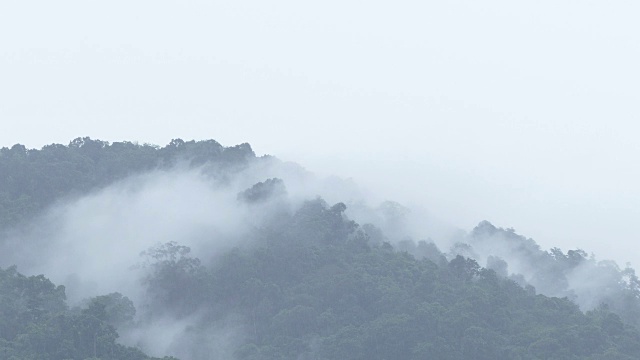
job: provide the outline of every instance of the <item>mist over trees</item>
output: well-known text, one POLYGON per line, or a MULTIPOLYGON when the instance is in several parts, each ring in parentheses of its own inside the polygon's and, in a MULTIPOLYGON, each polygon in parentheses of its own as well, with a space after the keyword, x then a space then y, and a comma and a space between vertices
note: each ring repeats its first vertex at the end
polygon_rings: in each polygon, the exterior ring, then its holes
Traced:
POLYGON ((70 308, 65 301, 65 286, 55 285, 42 275, 28 277, 18 273, 14 266, 6 269, 0 269, 0 294, 2 301, 0 305, 0 355, 6 360, 23 359, 105 359, 144 360, 151 359, 138 349, 121 345, 116 342, 118 334, 114 325, 120 324, 125 320, 130 320, 134 310, 131 302, 120 294, 108 294, 89 299, 85 308, 70 308))
POLYGON ((224 147, 214 140, 194 142, 177 139, 162 148, 147 144, 141 145, 130 142, 117 142, 110 144, 106 142, 85 137, 72 140, 68 146, 53 144, 45 146, 41 149, 28 149, 19 143, 9 148, 0 148, 0 229, 31 217, 55 201, 66 197, 82 195, 134 174, 159 168, 170 168, 176 166, 197 166, 207 164, 232 172, 233 168, 245 166, 255 155, 248 143, 232 147, 224 147))
MULTIPOLYGON (((458 233, 450 238, 431 239, 410 221, 411 210, 391 201, 376 206, 347 198, 330 203, 323 195, 324 186, 309 187, 311 175, 302 169, 269 156, 257 157, 247 143, 227 148, 214 141, 173 141, 164 147, 127 142, 111 143, 79 137, 66 146, 53 144, 36 151, 20 145, 0 149, 0 319, 0 357, 8 359, 153 359, 148 355, 195 359, 572 359, 637 359, 640 355, 640 282, 632 268, 619 268, 613 261, 601 261, 581 250, 541 249, 533 240, 483 221, 469 233, 458 233), (178 209, 162 219, 184 223, 191 227, 203 225, 199 231, 187 232, 182 226, 165 241, 135 242, 160 224, 131 212, 135 226, 130 239, 105 239, 95 233, 82 237, 83 247, 76 247, 75 240, 60 241, 74 216, 56 215, 56 207, 71 208, 94 194, 114 203, 134 199, 154 179, 188 173, 185 185, 176 180, 177 197, 191 191, 207 201, 161 204, 178 209), (87 263, 106 262, 110 273, 95 277, 93 288, 82 282, 54 284, 47 276, 65 270, 91 274, 87 263), (110 242, 128 263, 106 258, 107 253, 86 250, 110 242), (77 252, 77 262, 49 262, 62 251, 77 252), (83 300, 69 303, 65 285, 82 290, 83 300), (94 293, 107 280, 120 287, 112 292, 94 293), (27 276, 20 273, 43 269, 45 273, 27 276), (46 265, 30 268, 36 261, 46 265)), ((99 208, 80 221, 106 222, 106 228, 134 225, 107 222, 108 212, 99 208)), ((162 212, 156 203, 147 207, 144 195, 141 210, 162 212)), ((341 185, 331 181, 332 199, 341 185)), ((168 188, 162 183, 148 197, 168 188)))

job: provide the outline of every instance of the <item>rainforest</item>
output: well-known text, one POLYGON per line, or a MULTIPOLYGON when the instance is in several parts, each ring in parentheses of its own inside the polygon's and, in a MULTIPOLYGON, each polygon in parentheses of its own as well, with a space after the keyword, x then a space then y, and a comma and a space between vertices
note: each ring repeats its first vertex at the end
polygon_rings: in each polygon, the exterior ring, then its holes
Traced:
POLYGON ((540 359, 630 360, 640 358, 640 282, 633 268, 602 260, 582 249, 545 248, 506 225, 481 221, 474 229, 458 229, 439 224, 429 216, 392 200, 372 204, 351 180, 319 177, 298 164, 267 155, 257 156, 249 144, 224 146, 214 140, 190 141, 176 139, 163 146, 124 141, 111 143, 84 137, 32 150, 18 144, 0 149, 0 358, 10 360, 108 359, 113 360, 174 359, 190 360, 343 359, 535 360, 540 359))

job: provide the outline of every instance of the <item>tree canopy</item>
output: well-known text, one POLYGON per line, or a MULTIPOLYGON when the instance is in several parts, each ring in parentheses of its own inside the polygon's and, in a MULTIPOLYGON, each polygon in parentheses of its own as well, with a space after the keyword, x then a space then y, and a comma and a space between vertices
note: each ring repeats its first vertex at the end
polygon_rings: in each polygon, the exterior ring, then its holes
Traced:
MULTIPOLYGON (((393 243, 376 223, 358 223, 348 216, 348 203, 329 203, 321 198, 305 199, 291 206, 285 180, 270 176, 238 193, 234 200, 253 213, 272 212, 263 222, 253 223, 243 233, 247 240, 214 254, 196 253, 179 238, 151 248, 141 254, 143 303, 135 303, 124 293, 95 294, 74 307, 67 303, 64 285, 54 285, 45 275, 24 276, 13 265, 0 270, 0 357, 4 359, 104 359, 134 360, 152 359, 139 348, 119 344, 120 333, 142 329, 156 319, 170 319, 177 323, 187 323, 183 358, 192 360, 211 359, 210 344, 218 334, 228 332, 231 321, 240 335, 229 341, 232 357, 238 360, 277 359, 466 359, 574 360, 637 359, 640 355, 640 282, 632 268, 619 269, 615 263, 599 261, 582 250, 541 249, 533 240, 483 222, 449 250, 441 251, 433 241, 408 239, 393 243), (570 284, 591 279, 599 285, 576 288, 570 284), (517 267, 531 269, 527 278, 517 271, 517 267), (593 301, 581 310, 580 306, 587 297, 593 301), (271 201, 278 206, 265 207, 271 201)), ((67 146, 54 144, 35 151, 20 145, 0 149, 0 230, 22 226, 58 200, 83 195, 132 175, 155 170, 201 167, 217 179, 231 182, 238 172, 259 161, 247 143, 227 148, 212 140, 195 142, 176 139, 164 147, 78 138, 67 146)), ((381 206, 393 232, 400 232, 407 209, 391 201, 381 206)))

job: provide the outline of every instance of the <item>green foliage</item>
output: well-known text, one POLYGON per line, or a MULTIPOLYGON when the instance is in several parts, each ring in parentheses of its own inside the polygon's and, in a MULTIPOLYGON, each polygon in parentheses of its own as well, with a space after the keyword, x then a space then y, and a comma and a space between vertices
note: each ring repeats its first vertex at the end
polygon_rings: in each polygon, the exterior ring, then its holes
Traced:
POLYGON ((114 182, 130 175, 159 168, 167 168, 182 164, 192 167, 210 164, 209 172, 216 173, 218 169, 231 170, 240 168, 256 157, 248 144, 243 144, 233 147, 224 147, 214 140, 186 142, 180 139, 172 140, 170 144, 162 148, 156 146, 125 142, 110 143, 85 137, 75 139, 67 146, 56 144, 45 146, 40 150, 28 149, 18 144, 11 147, 0 148, 0 230, 30 218, 55 201, 65 197, 81 195, 114 182))
MULTIPOLYGON (((212 257, 215 261, 204 264, 177 241, 145 251, 147 277, 143 280, 148 296, 147 316, 171 316, 181 319, 200 318, 188 331, 197 333, 232 315, 239 319, 245 335, 234 353, 237 360, 278 359, 529 359, 637 359, 640 352, 640 335, 634 324, 640 323, 640 281, 632 269, 619 269, 613 264, 596 261, 581 250, 543 252, 535 242, 483 221, 470 235, 475 244, 456 244, 448 257, 432 243, 403 241, 394 248, 381 230, 370 224, 360 226, 346 217, 344 203, 331 206, 320 199, 305 202, 290 213, 283 209, 271 222, 253 232, 250 244, 212 257), (531 279, 508 278, 508 263, 497 257, 491 257, 483 269, 473 258, 475 246, 495 237, 536 271, 531 279), (568 288, 568 277, 577 269, 610 285, 602 297, 604 305, 584 314, 572 300, 575 296, 568 288), (537 296, 531 283, 545 291, 566 297, 537 296)), ((126 142, 111 143, 79 137, 66 146, 52 144, 40 150, 30 150, 21 145, 0 149, 0 230, 20 224, 61 198, 81 195, 136 173, 171 167, 198 167, 224 181, 256 158, 248 144, 227 148, 212 140, 195 142, 176 139, 163 148, 126 142)), ((88 299, 81 310, 68 310, 63 286, 56 286, 43 276, 24 277, 13 268, 0 269, 0 359, 148 359, 140 350, 118 345, 116 327, 134 326, 135 308, 129 299, 117 292, 88 299)), ((255 207, 273 197, 286 197, 283 181, 272 178, 237 195, 243 206, 255 207)), ((389 231, 401 231, 406 208, 389 201, 382 206, 389 231)))
MULTIPOLYGON (((600 359, 633 357, 640 352, 640 335, 635 328, 624 324, 618 316, 603 308, 585 314, 567 298, 552 298, 533 294, 511 280, 500 277, 492 270, 482 268, 473 260, 460 256, 438 265, 427 258, 419 260, 405 252, 394 251, 388 244, 371 242, 365 232, 344 216, 345 205, 329 206, 321 200, 308 201, 274 229, 258 229, 255 234, 257 245, 236 249, 218 258, 208 271, 194 258, 189 258, 187 249, 170 243, 160 252, 174 254, 169 263, 162 259, 157 264, 181 275, 181 284, 189 284, 188 290, 165 278, 162 272, 156 272, 157 279, 150 279, 149 290, 155 294, 154 287, 178 288, 200 301, 190 304, 191 312, 206 313, 209 319, 222 319, 227 314, 242 314, 248 333, 246 341, 235 351, 238 359, 467 359, 600 359)), ((176 305, 166 301, 167 310, 176 305)), ((432 258, 442 259, 441 253, 432 258)))
POLYGON ((257 183, 250 188, 238 194, 238 199, 246 202, 251 203, 262 202, 270 199, 275 196, 282 196, 286 195, 286 188, 283 181, 280 179, 274 178, 272 179, 267 179, 266 181, 257 183))
POLYGON ((141 254, 151 261, 146 265, 150 271, 144 282, 147 286, 149 297, 153 303, 158 304, 157 311, 167 310, 172 312, 185 313, 192 312, 196 305, 206 300, 204 296, 206 292, 206 269, 201 265, 199 260, 188 256, 190 248, 171 242, 151 249, 141 254))
POLYGON ((132 301, 118 292, 95 297, 89 300, 83 313, 91 315, 115 327, 132 324, 136 313, 136 310, 132 301))
MULTIPOLYGON (((532 240, 516 234, 514 230, 497 228, 486 221, 480 223, 473 231, 468 240, 470 244, 459 244, 454 253, 478 257, 474 252, 474 248, 508 249, 510 261, 517 262, 520 267, 530 269, 527 281, 521 276, 511 276, 511 278, 524 286, 533 286, 541 293, 568 298, 579 302, 586 308, 592 308, 605 303, 612 312, 616 313, 628 324, 640 326, 640 281, 632 268, 620 269, 613 261, 596 261, 595 256, 589 256, 585 251, 578 249, 564 252, 557 247, 545 252, 532 240), (578 286, 569 287, 570 282, 581 284, 578 286)), ((487 267, 493 269, 502 276, 506 278, 508 265, 504 260, 494 256, 487 258, 487 267)))
POLYGON ((109 320, 120 320, 131 315, 130 301, 119 294, 112 294, 92 299, 88 308, 79 313, 68 310, 65 301, 64 287, 56 286, 42 275, 27 277, 18 273, 14 267, 0 270, 0 358, 5 359, 64 360, 62 359, 145 360, 150 358, 137 349, 126 347, 115 343, 118 335, 109 320))

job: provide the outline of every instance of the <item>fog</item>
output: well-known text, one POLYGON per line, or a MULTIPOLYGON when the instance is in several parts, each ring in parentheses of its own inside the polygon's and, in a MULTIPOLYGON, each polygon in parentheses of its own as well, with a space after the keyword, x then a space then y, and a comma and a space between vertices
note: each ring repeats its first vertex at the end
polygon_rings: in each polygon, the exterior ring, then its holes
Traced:
POLYGON ((269 158, 258 158, 236 173, 217 170, 215 163, 193 168, 183 164, 167 169, 153 171, 131 176, 88 194, 60 199, 35 219, 6 231, 2 236, 1 266, 17 265, 21 271, 30 274, 45 274, 55 282, 66 285, 68 299, 75 304, 88 297, 113 292, 122 292, 139 303, 144 298, 137 273, 143 273, 146 259, 140 253, 162 244, 173 242, 190 247, 196 256, 207 261, 234 247, 248 245, 254 231, 269 222, 282 206, 294 212, 303 202, 320 197, 330 204, 341 202, 348 204, 347 215, 361 224, 371 223, 382 229, 391 243, 407 238, 437 240, 441 246, 447 247, 453 235, 463 231, 441 221, 421 208, 410 209, 393 202, 383 202, 362 190, 354 182, 334 177, 321 177, 306 170, 298 165, 269 158), (249 206, 239 199, 239 194, 253 185, 270 178, 283 179, 286 201, 283 205, 279 198, 249 206))
POLYGON ((131 299, 137 310, 136 323, 118 326, 122 343, 140 347, 147 353, 158 356, 173 355, 186 359, 231 358, 234 351, 244 338, 246 321, 237 314, 228 314, 222 319, 214 319, 197 311, 186 316, 173 309, 157 310, 147 282, 153 271, 154 258, 149 253, 163 244, 172 243, 191 248, 190 256, 196 257, 208 266, 215 266, 216 258, 235 247, 253 246, 258 233, 281 211, 293 212, 304 202, 321 196, 330 203, 345 201, 350 207, 349 216, 361 222, 371 222, 388 232, 390 242, 411 236, 424 236, 446 242, 453 229, 417 209, 394 219, 394 214, 381 210, 374 197, 366 194, 354 182, 334 177, 320 177, 295 164, 264 157, 251 159, 248 166, 235 170, 220 170, 215 162, 193 168, 186 163, 131 176, 89 193, 60 199, 35 219, 9 230, 1 236, 0 267, 17 265, 20 272, 30 275, 44 274, 56 284, 64 285, 70 306, 83 306, 88 298, 118 292, 131 299), (285 193, 254 204, 247 204, 238 194, 257 183, 275 177, 282 179, 286 188, 285 193))
POLYGON ((640 150, 637 142, 640 47, 637 3, 546 1, 527 4, 496 0, 486 2, 454 1, 448 3, 407 1, 393 3, 346 1, 303 4, 291 1, 265 2, 191 1, 31 2, 5 1, 0 4, 0 103, 0 144, 7 146, 20 142, 32 148, 85 135, 105 140, 129 140, 165 144, 172 138, 213 138, 225 144, 250 142, 259 153, 267 153, 300 163, 315 172, 351 178, 379 198, 419 204, 444 221, 468 230, 484 218, 534 238, 545 247, 582 248, 603 257, 640 265, 637 230, 640 173, 635 163, 640 150))
POLYGON ((82 306, 87 298, 118 291, 132 300, 137 310, 136 325, 119 326, 120 342, 140 347, 152 355, 175 355, 185 359, 230 358, 248 332, 239 313, 212 320, 202 313, 154 312, 145 281, 153 269, 143 252, 173 241, 191 248, 191 254, 210 266, 220 254, 235 246, 252 246, 256 231, 279 211, 292 212, 306 200, 321 196, 330 204, 346 202, 346 215, 360 224, 372 223, 398 248, 419 240, 433 241, 449 259, 460 253, 544 294, 569 297, 587 311, 608 300, 623 318, 627 306, 620 303, 625 263, 640 267, 637 223, 640 216, 639 120, 640 78, 639 4, 631 2, 540 1, 526 4, 501 0, 433 2, 327 1, 315 4, 290 1, 109 1, 8 1, 0 4, 0 147, 21 143, 32 149, 85 136, 112 142, 124 140, 163 145, 174 139, 214 139, 227 146, 248 142, 259 155, 270 154, 290 163, 264 158, 229 179, 217 178, 206 167, 191 168, 183 164, 130 177, 82 196, 61 199, 32 222, 1 235, 0 267, 16 264, 23 274, 42 274, 66 288, 69 306, 82 306), (285 196, 249 206, 238 199, 238 193, 272 177, 284 180, 285 196), (551 248, 580 249, 594 256, 570 266, 545 251, 551 248))
POLYGON ((450 260, 458 254, 474 258, 483 266, 497 269, 499 275, 511 277, 523 286, 534 285, 537 292, 550 296, 569 297, 587 311, 606 301, 623 314, 630 309, 615 303, 624 296, 621 285, 624 278, 617 266, 602 256, 566 265, 561 254, 552 256, 530 239, 517 235, 513 229, 498 229, 484 221, 475 229, 461 229, 441 219, 437 212, 417 204, 382 201, 384 195, 367 191, 352 180, 324 176, 310 172, 299 165, 269 157, 250 158, 246 166, 222 168, 214 162, 194 167, 187 162, 128 177, 90 193, 61 199, 32 221, 12 229, 4 234, 0 254, 0 266, 18 265, 18 269, 25 274, 44 274, 56 283, 64 285, 70 306, 82 306, 87 298, 119 291, 134 302, 137 312, 136 322, 119 326, 122 343, 140 347, 149 354, 160 356, 167 354, 187 359, 232 358, 236 347, 245 340, 247 320, 238 314, 227 314, 222 318, 213 318, 202 310, 183 314, 177 309, 157 308, 148 281, 154 270, 153 249, 168 243, 190 247, 189 256, 200 258, 207 267, 215 266, 218 257, 234 247, 253 247, 259 235, 282 212, 293 213, 306 201, 322 196, 330 205, 343 200, 347 205, 346 216, 362 225, 372 224, 381 231, 382 239, 369 238, 371 242, 389 241, 399 249, 412 249, 406 244, 422 240, 434 243, 450 260), (283 179, 284 189, 257 203, 248 202, 240 194, 257 183, 274 178, 283 179), (493 266, 503 260, 507 261, 503 267, 493 266))

